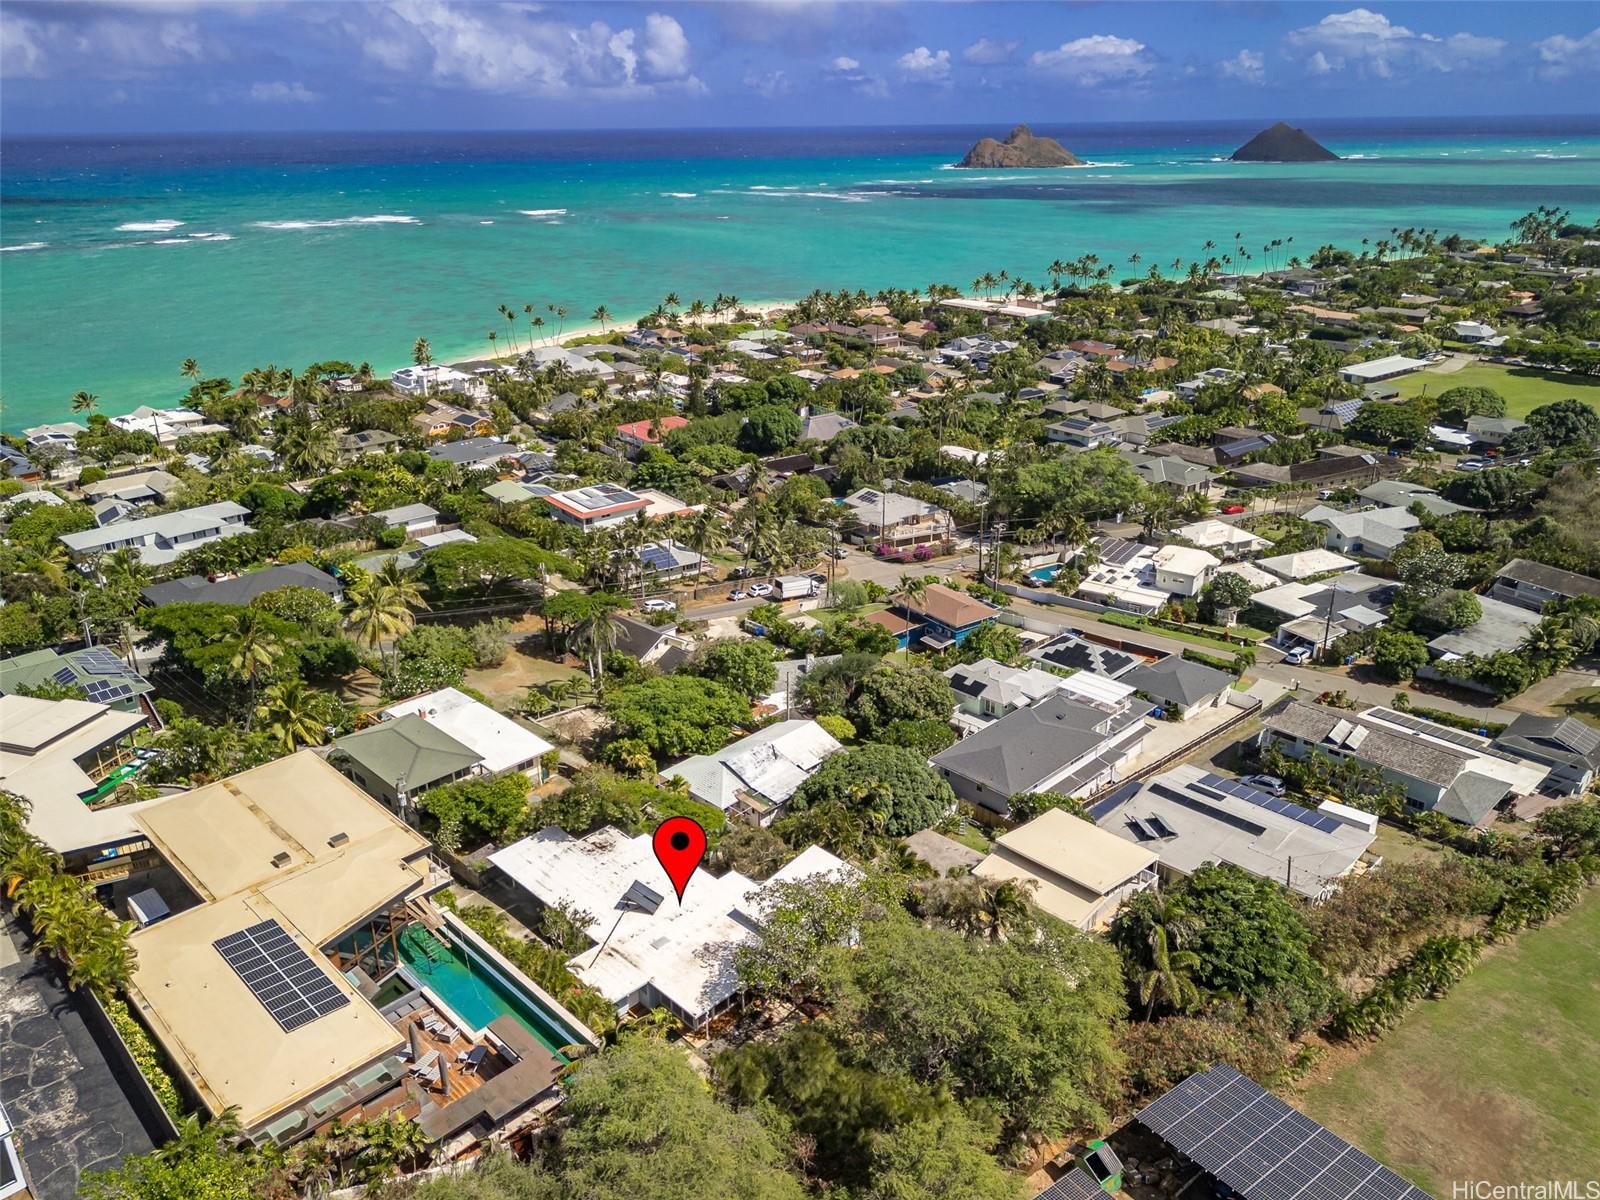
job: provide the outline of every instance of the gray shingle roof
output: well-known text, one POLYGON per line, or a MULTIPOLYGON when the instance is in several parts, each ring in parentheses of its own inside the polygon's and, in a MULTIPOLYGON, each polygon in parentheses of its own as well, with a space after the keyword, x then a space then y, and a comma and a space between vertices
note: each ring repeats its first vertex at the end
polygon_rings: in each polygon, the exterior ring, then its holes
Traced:
POLYGON ((1037 785, 1091 752, 1116 733, 1143 718, 1136 710, 1113 716, 1065 696, 1056 696, 1017 710, 945 750, 931 760, 936 769, 950 771, 1005 796, 1035 790, 1037 785))
POLYGON ((1506 728, 1495 742, 1495 746, 1518 754, 1532 754, 1539 760, 1551 760, 1573 765, 1582 764, 1593 770, 1600 770, 1600 731, 1574 718, 1520 714, 1506 728))
POLYGON ((1600 596, 1600 580, 1540 563, 1518 558, 1510 561, 1498 573, 1497 578, 1503 578, 1525 583, 1567 596, 1588 595, 1600 596))
POLYGON ((142 595, 153 606, 177 603, 213 603, 243 606, 265 593, 290 586, 310 587, 332 597, 339 593, 339 585, 331 575, 308 563, 293 563, 251 572, 229 579, 212 582, 201 576, 193 575, 143 588, 142 595))
POLYGON ((1123 681, 1157 699, 1187 706, 1207 699, 1232 685, 1234 677, 1227 673, 1174 655, 1153 664, 1143 664, 1128 672, 1123 681))

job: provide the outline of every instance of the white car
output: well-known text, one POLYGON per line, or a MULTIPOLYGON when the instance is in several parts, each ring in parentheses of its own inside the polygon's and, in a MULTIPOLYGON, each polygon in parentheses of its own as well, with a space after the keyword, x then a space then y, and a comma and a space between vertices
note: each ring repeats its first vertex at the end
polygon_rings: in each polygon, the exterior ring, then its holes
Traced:
POLYGON ((1310 658, 1310 649, 1300 645, 1288 651, 1284 656, 1283 662, 1288 665, 1301 665, 1307 663, 1310 658))
POLYGON ((645 601, 642 607, 644 612, 655 613, 676 611, 677 606, 675 602, 661 598, 652 598, 645 601))
POLYGON ((764 583, 754 583, 749 586, 748 591, 750 595, 758 597, 766 597, 772 595, 774 589, 770 584, 764 583))

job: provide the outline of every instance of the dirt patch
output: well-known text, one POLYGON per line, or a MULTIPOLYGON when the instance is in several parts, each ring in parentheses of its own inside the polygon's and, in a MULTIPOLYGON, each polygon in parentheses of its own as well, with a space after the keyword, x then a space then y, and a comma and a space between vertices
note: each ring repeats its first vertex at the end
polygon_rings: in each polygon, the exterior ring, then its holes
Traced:
POLYGON ((465 683, 484 694, 497 709, 520 704, 529 687, 560 679, 581 677, 584 673, 575 667, 547 656, 529 654, 514 646, 505 662, 497 667, 467 672, 465 683))
POLYGON ((587 754, 592 754, 603 737, 609 734, 612 726, 610 719, 597 709, 583 707, 542 718, 540 724, 547 728, 561 740, 582 750, 587 754))

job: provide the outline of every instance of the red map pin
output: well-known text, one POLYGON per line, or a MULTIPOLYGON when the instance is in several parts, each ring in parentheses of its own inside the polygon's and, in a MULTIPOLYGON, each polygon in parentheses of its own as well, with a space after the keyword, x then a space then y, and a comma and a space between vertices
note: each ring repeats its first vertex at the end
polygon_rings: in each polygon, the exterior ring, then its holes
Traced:
POLYGON ((707 836, 702 826, 690 817, 676 816, 663 821, 653 834, 653 852, 675 888, 680 905, 688 882, 704 858, 707 847, 707 836))

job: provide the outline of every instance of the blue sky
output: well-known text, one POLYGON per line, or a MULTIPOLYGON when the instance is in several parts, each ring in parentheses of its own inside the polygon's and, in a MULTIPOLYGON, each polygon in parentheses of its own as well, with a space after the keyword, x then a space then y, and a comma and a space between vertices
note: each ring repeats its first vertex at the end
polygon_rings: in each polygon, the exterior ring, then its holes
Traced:
POLYGON ((1238 2, 1060 3, 769 0, 632 3, 469 3, 464 0, 136 0, 6 0, 0 7, 0 121, 7 133, 245 130, 574 128, 771 125, 1049 123, 1175 119, 1583 113, 1600 107, 1600 4, 1539 2, 1346 4, 1238 2))

